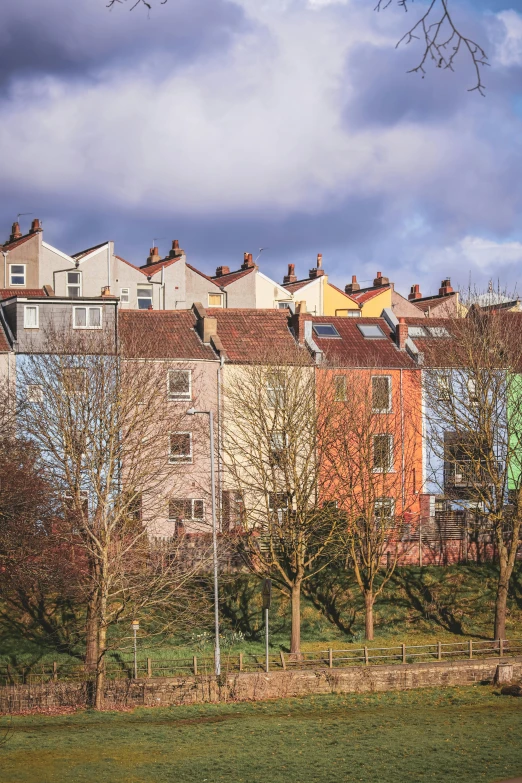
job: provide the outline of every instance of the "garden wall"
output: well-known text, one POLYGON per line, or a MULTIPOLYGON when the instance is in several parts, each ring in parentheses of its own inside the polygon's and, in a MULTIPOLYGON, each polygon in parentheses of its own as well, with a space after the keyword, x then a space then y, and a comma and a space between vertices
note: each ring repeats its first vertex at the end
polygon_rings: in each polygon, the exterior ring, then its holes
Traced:
MULTIPOLYGON (((269 673, 236 673, 219 677, 205 675, 181 677, 107 681, 105 697, 106 708, 118 708, 132 706, 168 706, 207 703, 253 701, 322 694, 388 691, 427 687, 468 685, 480 682, 493 682, 500 662, 509 664, 513 680, 522 680, 522 655, 508 660, 495 658, 472 661, 437 662, 381 666, 352 667, 343 669, 319 669, 284 671, 269 673)), ((52 682, 41 685, 9 685, 0 688, 0 712, 16 713, 31 710, 43 710, 64 707, 85 707, 89 700, 88 683, 68 682, 52 682)))

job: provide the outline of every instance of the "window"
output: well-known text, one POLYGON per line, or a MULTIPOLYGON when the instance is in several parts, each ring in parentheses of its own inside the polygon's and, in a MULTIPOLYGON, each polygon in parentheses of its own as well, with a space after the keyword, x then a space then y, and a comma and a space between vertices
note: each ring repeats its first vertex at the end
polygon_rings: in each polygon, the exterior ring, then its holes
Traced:
POLYGON ((438 327, 431 326, 426 327, 428 334, 432 337, 440 338, 445 337, 450 337, 449 333, 446 327, 436 326, 438 327))
POLYGON ((121 304, 125 304, 129 303, 130 299, 130 289, 128 288, 120 288, 120 302, 121 304))
POLYGON ((67 394, 80 394, 86 392, 86 370, 83 368, 65 368, 63 371, 63 376, 62 380, 64 389, 67 394))
POLYGON ((379 498, 376 498, 374 504, 374 514, 377 525, 387 525, 392 522, 394 515, 395 508, 394 507, 394 499, 387 497, 383 497, 379 498))
POLYGON ((334 377, 335 401, 346 401, 347 397, 346 392, 346 375, 338 375, 334 377))
POLYGON ((427 336, 426 330, 421 326, 408 326, 408 336, 415 338, 422 338, 427 336))
POLYGON ((289 497, 287 493, 281 492, 269 492, 269 509, 275 511, 281 511, 288 510, 289 506, 289 497))
POLYGON ((317 337, 326 338, 341 338, 336 328, 331 324, 323 324, 313 323, 313 331, 317 337))
POLYGON ((39 307, 35 305, 28 305, 24 307, 24 328, 29 329, 35 329, 39 328, 39 307))
POLYGON ((27 389, 26 397, 28 402, 33 403, 41 403, 43 400, 43 389, 41 385, 35 384, 28 384, 27 389))
POLYGON ((352 318, 358 318, 362 316, 362 314, 360 310, 348 310, 347 313, 347 317, 352 318))
POLYGON ((376 325, 363 325, 358 324, 357 326, 363 336, 367 339, 384 339, 385 335, 380 326, 376 325))
POLYGON ((443 402, 449 402, 451 399, 451 390, 450 377, 447 375, 438 375, 436 381, 437 379, 437 397, 438 401, 443 402))
POLYGON ((72 272, 67 272, 67 296, 70 297, 77 298, 81 296, 81 273, 76 271, 72 272))
POLYGON ((170 450, 169 461, 172 463, 192 463, 192 433, 185 432, 170 433, 170 450))
POLYGON ((281 377, 274 373, 269 373, 266 383, 267 405, 270 408, 283 408, 284 404, 284 386, 281 377))
POLYGON ((272 463, 277 465, 281 462, 285 448, 288 444, 288 440, 283 431, 273 431, 270 435, 270 460, 272 463))
POLYGON ((152 308, 152 285, 140 284, 137 288, 137 295, 138 309, 143 310, 147 310, 152 308))
POLYGON ((222 490, 222 530, 226 532, 243 526, 245 517, 245 511, 243 498, 240 492, 232 490, 222 490))
POLYGON ((476 388, 476 381, 472 378, 468 378, 467 383, 468 395, 469 403, 473 405, 478 405, 479 399, 476 388))
POLYGON ((392 404, 391 397, 391 376, 372 376, 372 406, 373 412, 382 413, 390 413, 392 404))
POLYGON ((373 436, 373 456, 374 472, 390 472, 393 468, 393 438, 391 435, 383 434, 373 436))
POLYGON ((191 389, 191 371, 182 369, 170 369, 167 374, 168 396, 169 400, 192 400, 191 389))
POLYGON ((185 498, 171 498, 169 501, 169 520, 194 521, 204 521, 204 500, 185 498))
POLYGON ((97 329, 101 328, 102 315, 102 311, 101 307, 73 307, 73 328, 80 329, 97 329))
POLYGON ((26 286, 26 264, 15 265, 17 264, 10 264, 10 286, 26 286))
POLYGON ((222 293, 208 293, 208 306, 210 307, 223 308, 223 299, 224 297, 222 293))
POLYGON ((278 307, 278 309, 289 309, 291 305, 292 302, 290 301, 278 301, 277 305, 278 307))

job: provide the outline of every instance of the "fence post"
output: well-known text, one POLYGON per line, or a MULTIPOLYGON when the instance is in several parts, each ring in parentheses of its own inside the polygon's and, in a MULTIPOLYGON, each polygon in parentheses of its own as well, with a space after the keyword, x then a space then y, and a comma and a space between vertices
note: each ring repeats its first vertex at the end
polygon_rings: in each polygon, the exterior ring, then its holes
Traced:
POLYGON ((404 643, 400 646, 402 646, 402 663, 405 664, 406 662, 406 646, 404 643))
POLYGON ((329 648, 329 667, 330 669, 333 668, 333 652, 332 648, 329 648))
POLYGON ((500 639, 499 642, 499 657, 503 657, 504 651, 503 646, 504 648, 504 640, 500 639))
POLYGON ((440 641, 438 641, 437 644, 437 656, 439 661, 443 660, 442 659, 442 646, 440 641))
POLYGON ((147 677, 150 678, 152 677, 152 662, 150 657, 148 657, 147 660, 147 677))
POLYGON ((195 676, 197 676, 198 673, 197 658, 196 656, 193 656, 193 671, 195 676))
POLYGON ((472 639, 470 639, 469 642, 469 659, 472 659, 473 657, 472 639))
POLYGON ((368 665, 369 663, 368 648, 366 645, 364 648, 364 655, 365 665, 368 665))
POLYGON ((57 680, 57 662, 55 661, 53 661, 53 680, 57 680))
POLYGON ((239 671, 242 672, 243 670, 243 654, 241 651, 239 654, 239 671))
POLYGON ((280 652, 280 656, 283 669, 284 670, 286 670, 286 664, 283 652, 281 650, 280 652))

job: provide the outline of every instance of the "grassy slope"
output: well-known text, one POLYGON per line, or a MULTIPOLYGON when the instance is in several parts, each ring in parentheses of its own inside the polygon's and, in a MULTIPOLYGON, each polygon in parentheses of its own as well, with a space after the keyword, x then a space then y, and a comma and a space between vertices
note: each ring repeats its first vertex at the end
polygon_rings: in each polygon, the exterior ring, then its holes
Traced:
MULTIPOLYGON (((376 636, 373 646, 394 646, 403 642, 410 644, 424 644, 436 641, 460 641, 464 638, 482 639, 491 637, 496 573, 492 566, 469 565, 448 568, 400 569, 376 606, 376 636)), ((302 628, 303 650, 314 649, 360 647, 363 643, 363 615, 360 594, 356 586, 346 575, 329 572, 313 585, 302 604, 302 628)), ((260 588, 259 581, 251 577, 240 576, 223 584, 221 608, 224 656, 236 656, 240 651, 262 653, 264 649, 260 588), (240 631, 245 637, 240 641, 230 637, 233 631, 240 631)), ((56 660, 63 661, 69 656, 59 654, 43 637, 25 639, 0 627, 0 662, 8 661, 13 665, 56 660)), ((142 638, 139 642, 140 658, 163 659, 212 654, 212 628, 197 630, 192 638, 159 640, 153 645, 142 638)), ((288 601, 276 595, 270 613, 272 651, 287 650, 290 630, 288 601)), ((513 577, 509 604, 508 637, 522 639, 522 566, 513 577)), ((120 660, 132 660, 130 638, 120 644, 120 652, 113 654, 120 660)), ((146 618, 142 618, 142 628, 146 629, 146 618)))
POLYGON ((0 779, 14 783, 90 783, 94 780, 116 783, 219 783, 329 783, 333 781, 375 783, 433 781, 460 783, 490 782, 522 774, 522 700, 499 696, 489 686, 361 695, 319 697, 267 703, 141 710, 130 713, 82 713, 60 717, 14 717, 8 742, 0 751, 0 779))

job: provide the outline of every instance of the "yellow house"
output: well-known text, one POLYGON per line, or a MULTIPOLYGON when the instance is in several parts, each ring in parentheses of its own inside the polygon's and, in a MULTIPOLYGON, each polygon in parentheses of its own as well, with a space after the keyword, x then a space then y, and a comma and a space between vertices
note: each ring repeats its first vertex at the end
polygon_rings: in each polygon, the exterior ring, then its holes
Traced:
POLYGON ((317 315, 326 315, 342 317, 380 317, 383 309, 391 307, 391 287, 387 278, 379 277, 380 273, 374 282, 374 288, 361 290, 354 276, 351 284, 346 286, 345 291, 330 283, 322 265, 322 255, 318 253, 316 266, 309 271, 309 277, 300 281, 295 274, 295 264, 288 264, 288 274, 284 277, 283 286, 292 296, 295 301, 305 301, 307 312, 317 315))

